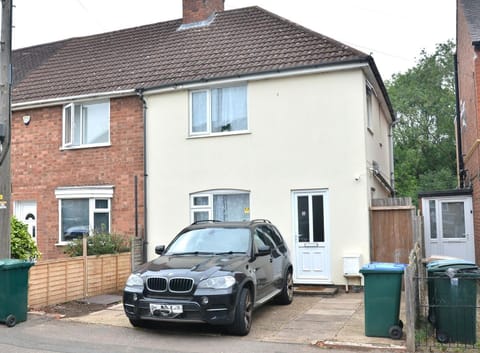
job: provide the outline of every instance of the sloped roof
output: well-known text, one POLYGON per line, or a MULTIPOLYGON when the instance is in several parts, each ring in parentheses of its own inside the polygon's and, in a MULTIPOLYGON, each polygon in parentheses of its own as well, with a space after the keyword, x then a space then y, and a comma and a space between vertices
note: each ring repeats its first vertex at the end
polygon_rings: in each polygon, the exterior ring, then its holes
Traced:
POLYGON ((132 89, 150 88, 278 71, 354 62, 368 62, 372 65, 371 57, 357 50, 284 19, 258 7, 249 7, 217 13, 211 25, 180 30, 181 19, 90 36, 69 39, 59 42, 16 50, 13 55, 14 74, 13 103, 37 101, 72 96, 132 89))
POLYGON ((476 0, 461 0, 463 5, 464 13, 472 40, 472 44, 476 44, 480 43, 480 1, 476 0))

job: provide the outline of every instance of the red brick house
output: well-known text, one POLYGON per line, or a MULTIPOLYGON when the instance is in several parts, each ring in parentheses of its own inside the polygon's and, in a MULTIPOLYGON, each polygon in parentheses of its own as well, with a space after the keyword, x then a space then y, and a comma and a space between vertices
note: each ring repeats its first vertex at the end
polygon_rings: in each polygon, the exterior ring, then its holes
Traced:
MULTIPOLYGON (((457 92, 457 111, 458 118, 457 122, 458 150, 458 160, 461 187, 471 188, 473 193, 473 214, 474 234, 480 234, 480 126, 480 57, 480 2, 473 0, 457 0, 457 35, 456 42, 457 52, 456 59, 457 81, 458 85, 457 92)), ((475 246, 476 262, 480 264, 480 240, 475 236, 475 246)))

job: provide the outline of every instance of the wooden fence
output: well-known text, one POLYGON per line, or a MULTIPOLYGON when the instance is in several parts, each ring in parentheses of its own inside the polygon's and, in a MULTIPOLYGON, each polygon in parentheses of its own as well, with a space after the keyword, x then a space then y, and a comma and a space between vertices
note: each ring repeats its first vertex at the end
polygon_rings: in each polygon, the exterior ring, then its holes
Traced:
POLYGON ((130 252, 127 253, 94 256, 86 256, 55 260, 42 261, 35 264, 29 271, 29 276, 28 303, 29 307, 38 307, 55 304, 102 294, 117 292, 123 289, 126 280, 131 272, 132 265, 132 256, 130 252))

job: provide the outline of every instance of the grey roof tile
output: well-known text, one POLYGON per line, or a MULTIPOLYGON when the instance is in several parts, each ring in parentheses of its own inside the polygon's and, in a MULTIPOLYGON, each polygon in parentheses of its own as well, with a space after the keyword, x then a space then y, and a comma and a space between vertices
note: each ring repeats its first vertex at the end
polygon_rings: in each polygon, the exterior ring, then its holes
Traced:
POLYGON ((472 43, 480 42, 480 1, 476 0, 461 0, 463 4, 464 14, 468 24, 470 34, 472 38, 472 43))
POLYGON ((189 82, 210 80, 325 65, 369 60, 369 56, 357 50, 291 22, 258 7, 250 7, 241 9, 219 12, 210 26, 178 30, 182 20, 175 20, 96 35, 70 39, 15 51, 13 58, 15 78, 13 93, 14 103, 40 100, 129 89, 161 87, 189 82))

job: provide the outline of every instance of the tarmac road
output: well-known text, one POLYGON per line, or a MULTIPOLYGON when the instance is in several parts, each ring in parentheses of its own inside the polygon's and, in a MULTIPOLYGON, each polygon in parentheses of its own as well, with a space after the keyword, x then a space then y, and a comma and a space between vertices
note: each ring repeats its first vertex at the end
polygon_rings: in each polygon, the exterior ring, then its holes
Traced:
POLYGON ((257 352, 271 353, 312 352, 318 352, 319 348, 312 345, 264 342, 219 334, 211 331, 197 328, 189 329, 184 327, 180 330, 164 330, 160 329, 148 330, 61 320, 46 316, 33 316, 26 322, 20 323, 12 329, 0 324, 0 352, 17 353, 136 353, 178 353, 182 352, 189 353, 212 353, 229 352, 234 353, 257 352))

